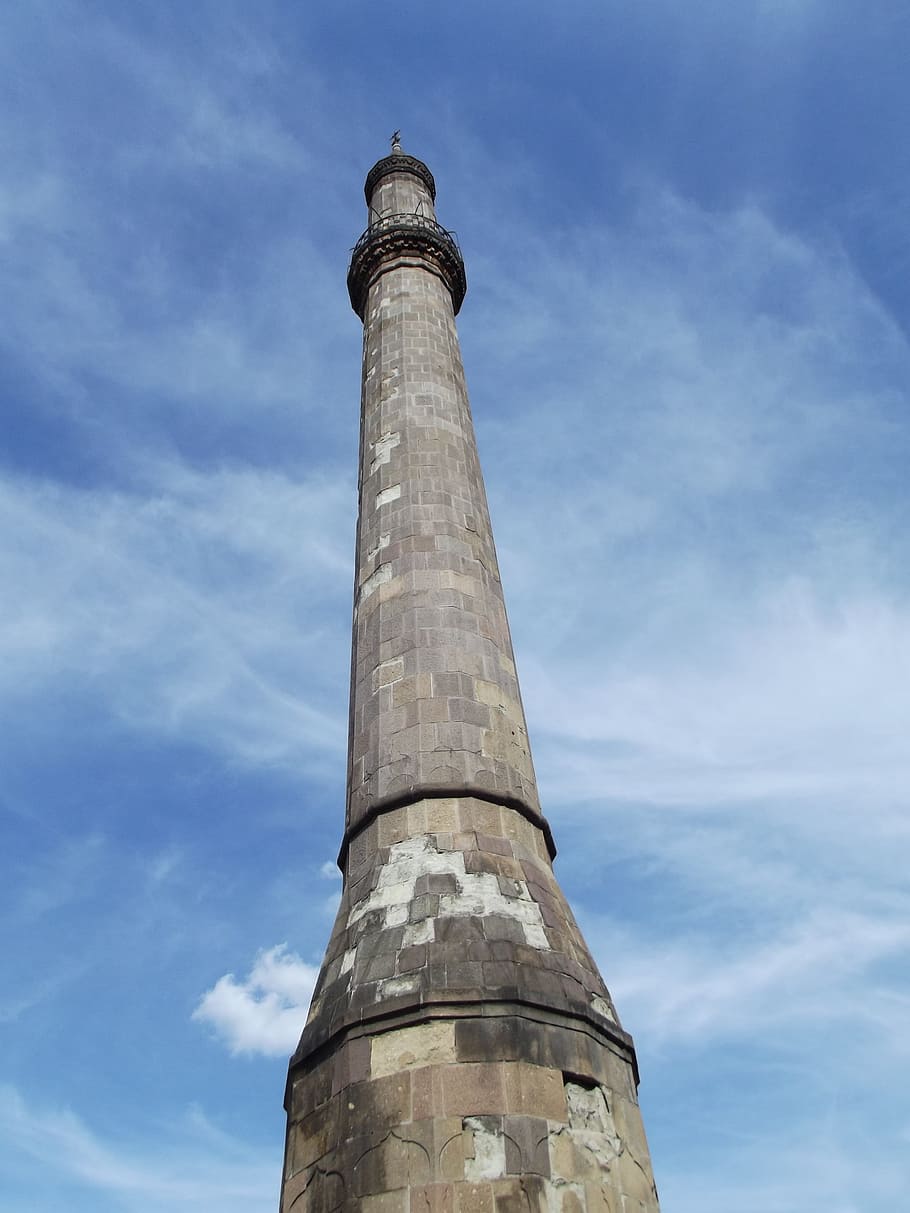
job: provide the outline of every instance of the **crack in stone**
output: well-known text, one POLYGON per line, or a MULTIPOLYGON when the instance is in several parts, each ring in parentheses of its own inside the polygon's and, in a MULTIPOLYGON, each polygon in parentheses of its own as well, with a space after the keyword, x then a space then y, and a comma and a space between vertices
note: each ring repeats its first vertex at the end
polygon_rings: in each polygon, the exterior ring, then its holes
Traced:
POLYGON ((325 1180, 332 1176, 340 1180, 341 1190, 340 1199, 328 1209, 326 1213, 334 1213, 334 1210, 341 1208, 345 1202, 346 1182, 343 1174, 337 1170, 318 1167, 318 1163, 311 1164, 312 1170, 303 1187, 288 1207, 287 1213, 291 1211, 300 1199, 307 1194, 312 1183, 319 1178, 325 1180))

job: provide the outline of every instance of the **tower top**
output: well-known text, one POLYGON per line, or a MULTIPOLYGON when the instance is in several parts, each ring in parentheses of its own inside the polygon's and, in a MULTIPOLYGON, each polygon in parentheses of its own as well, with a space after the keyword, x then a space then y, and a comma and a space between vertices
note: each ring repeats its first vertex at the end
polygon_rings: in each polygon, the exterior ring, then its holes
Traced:
POLYGON ((376 162, 367 175, 364 190, 367 206, 371 205, 373 194, 380 180, 391 173, 408 173, 419 178, 425 185, 431 198, 435 203, 436 191, 435 183, 431 170, 420 160, 401 151, 400 131, 396 131, 391 139, 392 153, 376 162))
POLYGON ((464 263, 455 236, 436 221, 434 206, 436 194, 434 176, 422 161, 401 151, 399 130, 391 138, 393 152, 373 165, 366 178, 365 193, 369 216, 368 225, 354 247, 348 273, 348 285, 352 306, 363 321, 369 288, 381 274, 399 265, 402 257, 420 257, 425 268, 445 282, 451 294, 454 313, 458 313, 466 291, 464 263))

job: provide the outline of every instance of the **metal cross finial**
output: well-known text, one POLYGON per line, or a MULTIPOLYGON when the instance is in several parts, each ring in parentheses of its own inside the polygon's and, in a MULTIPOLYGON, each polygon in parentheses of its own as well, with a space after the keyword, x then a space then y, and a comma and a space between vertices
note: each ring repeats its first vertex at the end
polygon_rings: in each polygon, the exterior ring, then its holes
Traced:
POLYGON ((396 130, 391 137, 391 148, 393 153, 401 150, 400 138, 401 134, 400 130, 396 130))

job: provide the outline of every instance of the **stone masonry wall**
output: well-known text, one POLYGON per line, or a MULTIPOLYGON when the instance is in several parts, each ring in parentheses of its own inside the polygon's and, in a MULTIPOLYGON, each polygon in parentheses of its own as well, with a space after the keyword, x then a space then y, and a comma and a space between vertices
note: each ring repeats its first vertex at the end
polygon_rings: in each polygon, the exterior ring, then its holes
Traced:
POLYGON ((281 1213, 333 1213, 338 1210, 374 1213, 658 1213, 647 1147, 628 1063, 603 1048, 594 1048, 583 1034, 514 1017, 439 1019, 370 1036, 352 1034, 336 1052, 298 1079, 292 1093, 281 1213))
POLYGON ((430 219, 436 218, 433 200, 425 184, 419 177, 407 172, 392 172, 384 175, 377 184, 372 197, 370 208, 370 219, 395 214, 418 214, 430 219))
POLYGON ((630 1038, 621 1029, 613 1004, 555 877, 543 833, 517 811, 472 798, 426 800, 382 814, 356 836, 348 852, 342 900, 320 972, 297 1057, 314 1052, 343 1029, 410 1008, 487 1001, 518 1001, 582 1019, 632 1054, 630 1038))
POLYGON ((509 1213, 530 1210, 656 1213, 657 1206, 638 1108, 633 1050, 555 878, 542 832, 518 812, 476 799, 427 800, 383 814, 358 835, 348 853, 345 889, 304 1034, 288 1080, 289 1123, 282 1213, 329 1213, 334 1209, 400 1211, 429 1209, 509 1213))
POLYGON ((453 316, 451 295, 441 279, 418 265, 403 264, 383 272, 370 289, 365 317, 360 512, 357 547, 348 826, 356 826, 376 804, 422 786, 477 790, 522 801, 532 813, 540 813, 534 773, 453 316))

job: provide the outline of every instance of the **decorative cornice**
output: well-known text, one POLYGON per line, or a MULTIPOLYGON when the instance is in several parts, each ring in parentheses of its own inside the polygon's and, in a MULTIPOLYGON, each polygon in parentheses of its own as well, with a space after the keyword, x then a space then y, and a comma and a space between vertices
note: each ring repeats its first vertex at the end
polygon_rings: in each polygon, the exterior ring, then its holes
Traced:
POLYGON ((463 259, 454 236, 435 221, 416 214, 406 213, 383 216, 372 223, 361 236, 354 247, 347 280, 352 307, 363 321, 369 287, 383 263, 402 256, 415 255, 429 263, 428 267, 443 279, 451 294, 456 316, 466 294, 466 278, 463 259))
POLYGON ((345 1040, 440 1020, 517 1018, 529 1021, 539 1026, 584 1033, 596 1042, 623 1054, 630 1061, 636 1088, 640 1081, 637 1057, 632 1036, 620 1026, 590 1014, 581 1014, 543 1003, 520 999, 478 998, 475 991, 447 991, 439 995, 431 995, 418 1002, 408 995, 387 999, 373 1014, 362 1010, 348 1013, 342 1022, 321 1034, 315 1024, 307 1023, 297 1048, 290 1059, 284 1106, 288 1109, 292 1080, 297 1072, 314 1068, 345 1040))
POLYGON ((367 205, 371 206, 373 193, 379 181, 388 174, 399 172, 406 172, 416 176, 422 180, 428 189, 431 199, 435 201, 436 191, 434 178, 428 167, 417 158, 400 152, 395 152, 377 162, 368 173, 364 189, 367 205))

